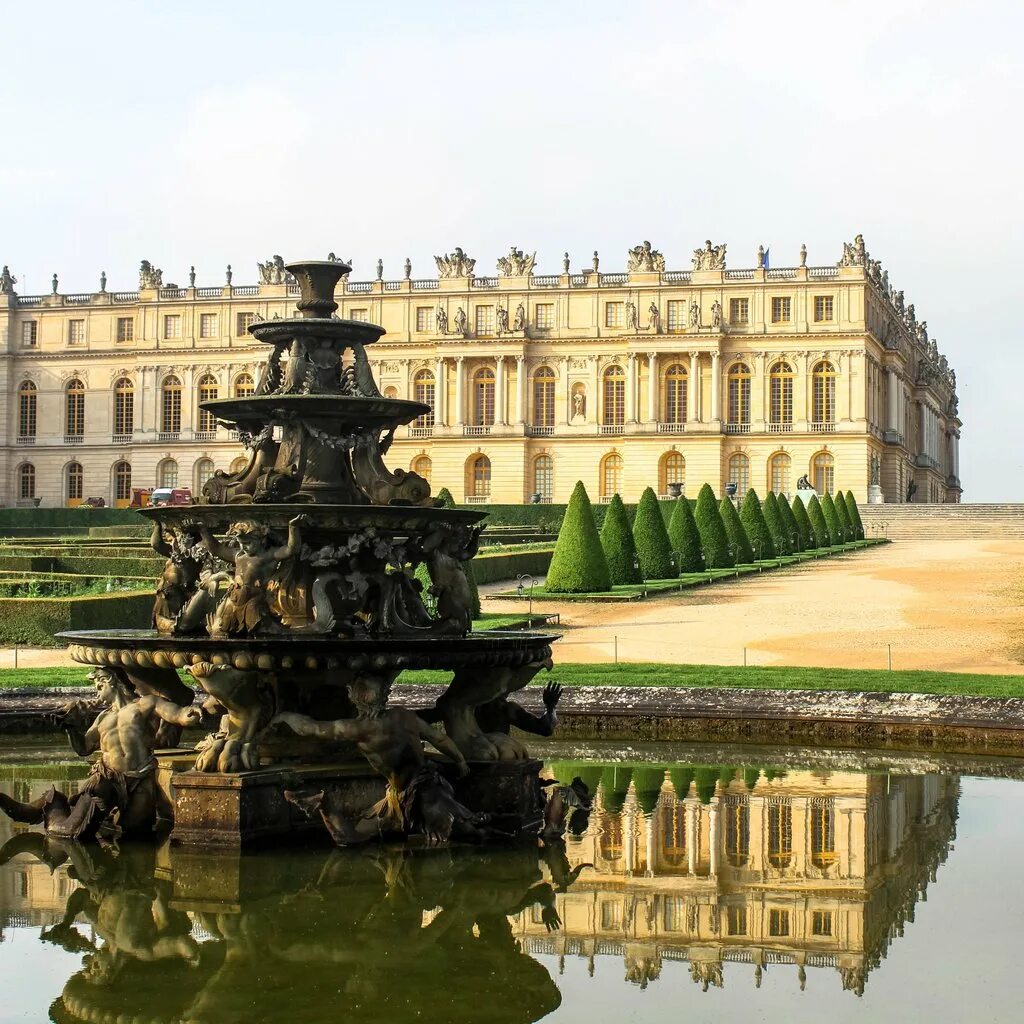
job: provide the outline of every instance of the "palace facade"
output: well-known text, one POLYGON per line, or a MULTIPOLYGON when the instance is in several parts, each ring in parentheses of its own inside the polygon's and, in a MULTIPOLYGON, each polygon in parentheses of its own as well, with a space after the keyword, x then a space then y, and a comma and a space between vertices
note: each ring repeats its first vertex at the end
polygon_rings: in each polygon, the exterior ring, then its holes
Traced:
MULTIPOLYGON (((956 502, 960 497, 956 377, 920 319, 858 237, 829 265, 809 267, 803 247, 796 267, 770 267, 760 250, 753 269, 727 269, 724 244, 694 250, 691 270, 668 271, 663 255, 646 242, 628 251, 626 272, 602 272, 596 253, 588 269, 547 275, 533 273, 534 257, 514 248, 498 261, 496 276, 476 276, 475 262, 460 249, 436 259, 437 277, 415 278, 408 260, 398 280, 385 280, 380 262, 375 281, 343 281, 336 294, 340 317, 380 323, 388 333, 368 351, 382 393, 422 401, 433 411, 396 432, 389 463, 415 470, 466 503, 565 502, 579 479, 595 499, 637 499, 644 487, 694 496, 705 481, 721 494, 725 484, 790 493, 804 474, 818 490, 849 489, 863 502, 873 481, 887 501, 956 502)), ((253 321, 292 316, 297 289, 278 258, 258 265, 260 284, 215 286, 165 284, 161 272, 144 260, 137 291, 107 291, 105 273, 96 292, 63 294, 55 275, 50 295, 21 296, 6 266, 0 280, 1 504, 74 505, 94 495, 120 507, 129 503, 132 487, 189 486, 196 493, 215 469, 228 469, 242 461, 239 440, 199 407, 204 400, 251 393, 266 352, 246 331, 253 321)))

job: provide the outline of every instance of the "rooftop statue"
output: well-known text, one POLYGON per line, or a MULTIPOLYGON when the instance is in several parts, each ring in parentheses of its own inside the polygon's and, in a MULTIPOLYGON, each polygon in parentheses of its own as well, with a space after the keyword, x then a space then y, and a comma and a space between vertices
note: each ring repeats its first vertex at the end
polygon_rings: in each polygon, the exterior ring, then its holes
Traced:
POLYGON ((726 243, 713 246, 710 240, 706 240, 704 247, 693 251, 693 269, 699 271, 724 270, 726 257, 726 243))
POLYGON ((256 263, 261 284, 274 285, 286 284, 290 276, 286 271, 283 258, 279 255, 274 255, 271 260, 256 263))
POLYGON ((865 266, 867 255, 863 235, 857 234, 853 242, 849 243, 843 243, 843 251, 841 259, 838 261, 837 266, 842 267, 865 266))
POLYGON ((434 257, 440 277, 445 278, 473 277, 476 260, 469 258, 461 247, 456 247, 451 254, 434 257))
POLYGON ((663 272, 665 268, 665 259, 662 253, 652 248, 651 243, 647 240, 627 251, 627 271, 632 272, 663 272))
POLYGON ((536 252, 526 256, 522 250, 516 249, 513 245, 507 256, 499 258, 497 262, 497 268, 502 276, 509 277, 527 276, 532 275, 536 259, 536 252))
POLYGON ((17 282, 16 278, 12 276, 7 265, 4 265, 0 274, 0 294, 14 294, 14 286, 17 282))
POLYGON ((163 283, 162 278, 162 270, 156 268, 147 260, 142 260, 140 265, 139 278, 139 289, 154 289, 162 287, 163 283))

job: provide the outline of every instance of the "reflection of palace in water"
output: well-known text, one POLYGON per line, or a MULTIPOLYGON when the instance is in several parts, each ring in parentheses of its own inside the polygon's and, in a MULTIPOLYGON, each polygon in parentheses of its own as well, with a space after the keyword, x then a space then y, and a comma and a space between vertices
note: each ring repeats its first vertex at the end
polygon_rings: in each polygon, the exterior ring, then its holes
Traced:
MULTIPOLYGON (((643 986, 659 976, 664 960, 689 960, 691 977, 705 986, 722 986, 724 961, 753 964, 756 984, 770 964, 796 964, 802 988, 808 967, 837 968, 844 988, 862 993, 867 974, 885 956, 889 942, 900 934, 955 837, 959 780, 938 775, 902 776, 810 771, 765 772, 710 768, 606 766, 601 773, 599 795, 588 833, 567 843, 569 862, 593 864, 556 903, 564 926, 555 936, 524 912, 515 928, 529 952, 588 957, 592 973, 601 957, 623 957, 627 979, 643 986)), ((560 778, 580 773, 594 788, 595 765, 550 765, 560 778)))

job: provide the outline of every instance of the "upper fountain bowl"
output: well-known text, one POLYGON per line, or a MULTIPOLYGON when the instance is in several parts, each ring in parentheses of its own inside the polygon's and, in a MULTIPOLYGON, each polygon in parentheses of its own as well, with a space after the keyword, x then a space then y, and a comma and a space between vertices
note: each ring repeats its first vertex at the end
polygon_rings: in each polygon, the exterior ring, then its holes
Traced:
POLYGON ((341 278, 351 272, 351 265, 341 261, 325 260, 327 261, 302 261, 286 264, 285 269, 294 276, 300 290, 300 298, 296 306, 303 318, 329 318, 338 309, 338 304, 334 299, 335 289, 341 278))

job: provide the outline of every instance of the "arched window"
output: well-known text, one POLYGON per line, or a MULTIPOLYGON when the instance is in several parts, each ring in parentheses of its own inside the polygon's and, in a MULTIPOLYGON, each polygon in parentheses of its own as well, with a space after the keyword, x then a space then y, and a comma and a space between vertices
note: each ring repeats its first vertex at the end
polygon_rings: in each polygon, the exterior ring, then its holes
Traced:
POLYGON ((18 469, 19 497, 22 499, 33 499, 35 496, 35 480, 36 476, 34 464, 28 463, 23 463, 18 469))
POLYGON ((35 437, 37 432, 37 387, 32 381, 25 381, 20 385, 18 394, 19 402, 18 436, 22 438, 35 437))
POLYGON ((158 467, 158 487, 165 488, 174 488, 178 486, 178 463, 173 459, 168 458, 162 461, 158 467))
POLYGON ((770 372, 769 385, 770 389, 769 402, 769 423, 776 426, 791 426, 793 418, 793 370, 789 363, 781 360, 773 366, 770 372))
POLYGON ((665 413, 663 422, 674 424, 680 424, 685 422, 687 418, 688 398, 688 373, 686 367, 682 364, 676 363, 668 367, 665 374, 665 398, 664 409, 665 413))
POLYGON ((823 360, 815 366, 812 373, 812 420, 814 424, 830 424, 835 422, 836 404, 836 370, 832 363, 823 360))
POLYGON ((533 466, 533 491, 541 495, 541 502, 550 503, 553 499, 553 460, 549 454, 540 454, 535 458, 533 466))
POLYGON ((197 389, 198 401, 200 406, 198 417, 198 432, 203 433, 215 433, 217 424, 216 419, 212 413, 201 407, 204 402, 217 399, 219 395, 219 387, 215 378, 212 374, 206 374, 198 380, 197 389))
POLYGON ((233 390, 234 398, 242 398, 251 397, 255 392, 255 385, 252 376, 248 373, 241 373, 235 380, 233 390))
POLYGON ((749 840, 750 836, 749 803, 746 797, 729 796, 724 799, 726 854, 730 864, 735 867, 743 867, 749 859, 749 840))
MULTIPOLYGON (((673 799, 662 804, 658 811, 660 818, 660 828, 662 847, 661 852, 667 866, 678 867, 687 861, 686 830, 686 806, 681 800, 673 799)), ((654 865, 648 865, 648 870, 652 869, 654 865)))
POLYGON ((417 372, 414 378, 414 401, 430 406, 430 411, 416 418, 413 426, 417 428, 432 428, 435 423, 435 402, 436 388, 434 375, 430 370, 424 369, 417 372))
POLYGON ((486 455, 480 454, 469 459, 467 478, 467 495, 470 500, 477 500, 489 498, 491 491, 491 461, 486 455))
POLYGON ((69 437, 81 437, 84 433, 85 391, 85 386, 79 378, 73 378, 65 385, 65 435, 69 437))
POLYGON ((728 375, 728 424, 734 426, 749 425, 750 415, 751 371, 745 363, 736 363, 730 369, 728 375))
POLYGON ((242 472, 247 466, 249 464, 247 459, 243 456, 238 456, 229 464, 229 473, 234 474, 242 472))
POLYGON ((473 406, 474 424, 482 426, 490 426, 494 424, 495 416, 495 375, 493 369, 486 367, 482 367, 475 372, 473 380, 473 387, 474 399, 473 406))
POLYGON ((125 376, 115 381, 114 392, 114 434, 123 437, 130 437, 134 429, 134 386, 131 380, 125 376))
POLYGON ((398 392, 396 386, 389 386, 384 389, 383 395, 385 398, 393 400, 398 398, 398 392))
POLYGON ((660 465, 660 484, 659 493, 663 495, 669 494, 671 484, 678 484, 685 488, 685 459, 679 451, 670 451, 662 457, 660 465))
POLYGON ((769 490, 777 494, 788 495, 790 491, 791 469, 791 458, 786 452, 778 452, 771 456, 769 463, 769 490))
POLYGON ((600 476, 600 495, 603 500, 610 500, 613 495, 622 491, 623 459, 618 453, 610 453, 602 460, 600 476))
POLYGON ((553 427, 555 420, 555 391, 556 373, 549 367, 544 366, 537 369, 533 377, 533 425, 543 427, 553 427))
POLYGON ((432 465, 432 461, 430 457, 426 455, 420 455, 413 460, 411 467, 412 471, 420 476, 429 483, 431 479, 432 465))
POLYGON ((182 386, 180 380, 172 374, 164 379, 161 390, 161 429, 162 433, 179 434, 181 427, 181 416, 182 386))
POLYGON ((113 473, 114 479, 114 494, 116 507, 125 507, 129 505, 131 498, 132 472, 130 464, 122 460, 115 464, 113 473))
POLYGON ((80 503, 83 497, 84 480, 83 467, 79 462, 71 462, 66 468, 66 493, 68 505, 76 505, 80 503))
POLYGON ((832 864, 836 858, 835 833, 835 812, 834 801, 830 798, 811 798, 811 846, 812 862, 816 867, 825 868, 832 864))
POLYGON ((603 401, 602 424, 609 426, 619 426, 623 424, 625 419, 625 399, 626 377, 621 365, 613 364, 605 369, 603 376, 603 401))
POLYGON ((728 467, 728 482, 736 484, 736 495, 741 498, 745 496, 750 487, 749 460, 746 454, 738 452, 730 456, 728 467))
POLYGON ((789 866, 793 856, 793 837, 792 806, 790 800, 785 798, 769 798, 768 809, 768 859, 771 866, 782 868, 789 866))
POLYGON ((815 490, 820 494, 826 493, 833 494, 834 482, 834 458, 829 452, 820 452, 813 457, 812 464, 812 478, 815 490))
POLYGON ((196 495, 201 494, 204 484, 214 475, 214 464, 212 460, 208 458, 201 458, 196 462, 194 470, 195 480, 195 487, 194 492, 196 495))

